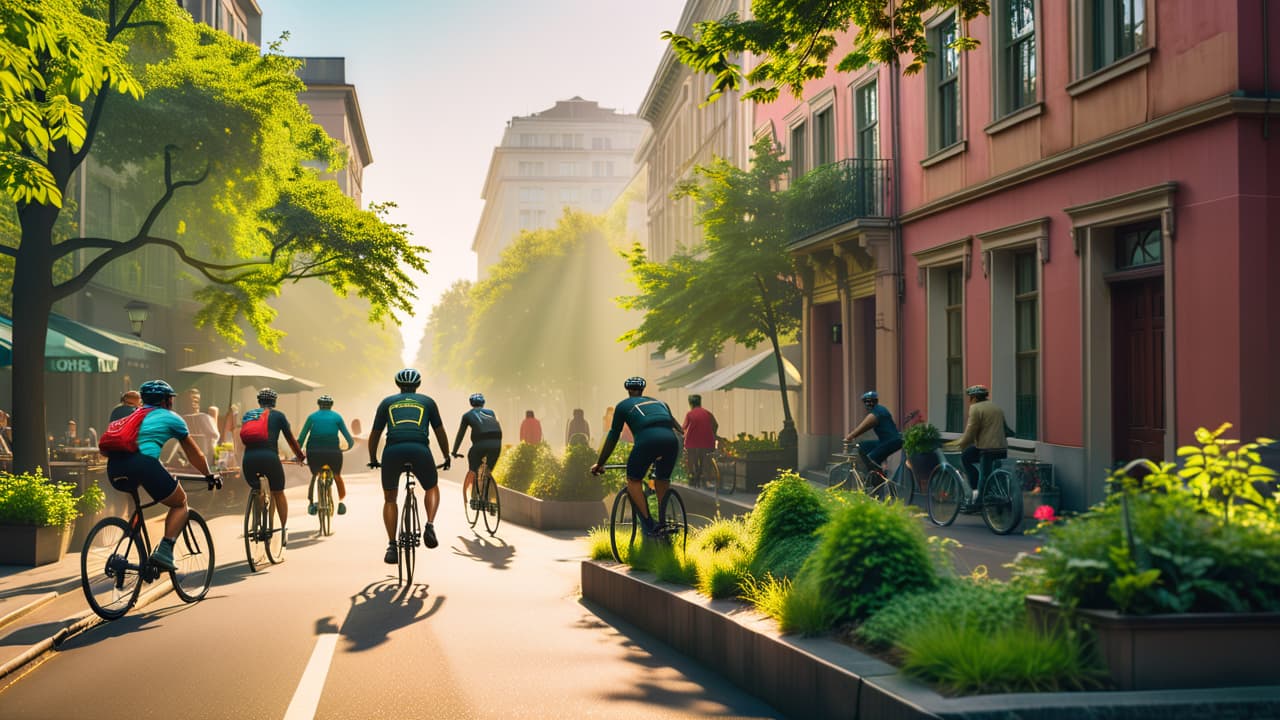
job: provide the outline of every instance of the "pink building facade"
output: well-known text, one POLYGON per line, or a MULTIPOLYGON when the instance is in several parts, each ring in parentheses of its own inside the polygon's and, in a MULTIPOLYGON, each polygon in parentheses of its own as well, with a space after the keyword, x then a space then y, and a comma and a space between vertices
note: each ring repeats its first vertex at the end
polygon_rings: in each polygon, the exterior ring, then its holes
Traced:
POLYGON ((1232 422, 1239 437, 1274 436, 1280 431, 1280 381, 1272 369, 1280 339, 1280 290, 1268 278, 1280 259, 1280 15, 1258 0, 1229 3, 1140 0, 993 0, 992 13, 965 28, 982 46, 966 54, 942 49, 958 30, 953 13, 927 17, 927 32, 938 55, 916 76, 901 76, 886 66, 851 75, 834 73, 806 88, 804 97, 756 107, 755 131, 775 136, 795 165, 796 178, 837 160, 849 193, 865 199, 799 233, 791 246, 805 271, 802 464, 816 466, 863 413, 856 397, 874 386, 898 418, 916 409, 948 435, 963 429, 966 385, 986 384, 1016 431, 1010 454, 1053 463, 1068 507, 1082 508, 1102 498, 1107 468, 1134 457, 1172 458, 1177 445, 1192 443, 1195 428, 1232 422))

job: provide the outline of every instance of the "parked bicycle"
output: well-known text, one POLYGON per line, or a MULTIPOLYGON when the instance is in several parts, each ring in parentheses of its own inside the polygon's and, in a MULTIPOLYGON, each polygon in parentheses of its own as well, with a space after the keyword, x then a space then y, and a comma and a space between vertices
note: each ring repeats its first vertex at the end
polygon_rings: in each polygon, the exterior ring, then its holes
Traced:
POLYGON ((321 536, 331 536, 333 532, 332 521, 335 511, 334 493, 335 475, 328 464, 324 464, 319 472, 312 477, 312 485, 309 489, 309 496, 315 498, 316 512, 319 523, 319 531, 321 536))
POLYGON ((275 525, 279 513, 265 474, 257 474, 258 486, 251 490, 245 507, 243 536, 247 561, 250 571, 254 571, 269 564, 278 564, 283 562, 285 556, 284 529, 275 525))
POLYGON ((935 451, 938 464, 929 477, 928 516, 934 524, 941 527, 949 526, 960 513, 981 514, 984 522, 992 532, 1001 535, 1009 534, 1021 523, 1023 513, 1021 489, 1010 472, 1002 466, 993 468, 989 460, 979 464, 979 488, 976 492, 972 489, 964 472, 950 461, 954 458, 958 463, 959 453, 947 454, 939 447, 935 451))
MULTIPOLYGON (((138 490, 129 491, 134 509, 128 520, 118 517, 107 517, 95 524, 86 538, 81 555, 81 586, 91 609, 105 620, 114 620, 124 615, 137 601, 143 584, 154 582, 167 572, 174 590, 185 603, 193 603, 206 596, 215 570, 214 545, 206 521, 195 509, 189 509, 187 521, 174 545, 174 570, 166 570, 150 561, 152 547, 143 511, 158 502, 141 503, 138 490)), ((207 483, 209 491, 222 487, 221 479, 216 475, 207 483)), ((205 476, 177 476, 179 481, 205 480, 205 476)))
MULTIPOLYGON (((661 512, 658 506, 655 492, 651 478, 642 484, 645 499, 651 519, 665 518, 657 527, 659 535, 674 545, 677 541, 682 551, 685 547, 688 531, 687 515, 683 499, 674 487, 669 487, 664 496, 661 512)), ((620 547, 625 546, 629 556, 635 545, 635 540, 641 526, 626 486, 618 491, 612 504, 609 527, 611 548, 615 561, 624 562, 620 547)), ((607 464, 602 467, 606 470, 625 470, 626 464, 607 464)))
MULTIPOLYGON (((490 535, 495 535, 501 520, 501 503, 497 480, 492 477, 487 464, 487 458, 482 460, 469 494, 464 487, 463 497, 465 514, 470 527, 475 527, 481 515, 483 515, 485 527, 490 535)), ((462 454, 453 454, 457 458, 463 458, 462 454)))

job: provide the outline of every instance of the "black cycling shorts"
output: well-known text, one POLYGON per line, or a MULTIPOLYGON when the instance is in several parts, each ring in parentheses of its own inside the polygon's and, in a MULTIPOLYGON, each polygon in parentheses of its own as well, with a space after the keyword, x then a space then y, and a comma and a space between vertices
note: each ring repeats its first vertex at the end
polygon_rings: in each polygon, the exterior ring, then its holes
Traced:
POLYGON ((259 486, 258 475, 267 477, 270 491, 279 492, 284 491, 286 482, 282 463, 275 449, 271 448, 247 448, 244 453, 242 461, 242 475, 249 487, 256 490, 259 486))
POLYGON ((324 465, 328 465, 335 475, 341 474, 343 463, 343 452, 336 448, 307 448, 306 452, 308 467, 313 475, 318 475, 322 469, 324 465))
POLYGON ((636 437, 636 442, 628 457, 626 475, 628 479, 643 480, 646 476, 650 466, 654 466, 656 480, 669 480, 680 452, 680 440, 673 430, 664 427, 643 430, 636 437))
POLYGON ((398 487, 406 464, 410 464, 418 485, 424 490, 434 488, 438 481, 438 472, 429 446, 421 443, 406 442, 386 446, 382 452, 381 463, 382 486, 385 491, 395 491, 398 487))
POLYGON ((487 462, 488 467, 491 475, 495 467, 501 451, 501 445, 479 445, 473 444, 467 455, 468 465, 469 472, 477 472, 481 464, 482 460, 487 462))
POLYGON ((157 459, 141 453, 114 453, 109 456, 107 467, 108 477, 113 487, 122 492, 130 492, 141 486, 153 500, 159 502, 169 497, 178 486, 178 481, 157 459))

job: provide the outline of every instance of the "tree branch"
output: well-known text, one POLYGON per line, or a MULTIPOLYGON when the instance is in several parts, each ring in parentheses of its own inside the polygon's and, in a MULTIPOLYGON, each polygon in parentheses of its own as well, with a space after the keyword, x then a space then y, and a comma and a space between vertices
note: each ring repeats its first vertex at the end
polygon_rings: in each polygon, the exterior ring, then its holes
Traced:
POLYGON ((129 5, 119 17, 116 16, 117 0, 112 0, 109 4, 109 21, 106 38, 107 42, 113 42, 118 35, 126 29, 135 25, 128 21, 143 0, 130 0, 129 5))
POLYGON ((157 245, 167 247, 174 251, 182 262, 198 271, 209 281, 224 285, 235 284, 251 277, 259 271, 244 272, 232 277, 225 277, 217 273, 255 265, 269 266, 261 262, 249 262, 232 265, 212 263, 192 257, 180 243, 165 238, 151 237, 140 234, 128 241, 122 242, 111 241, 99 238, 81 238, 87 247, 110 247, 108 251, 90 261, 78 275, 53 287, 54 300, 63 298, 84 288, 96 273, 111 262, 148 245, 157 245))
POLYGON ((16 258, 18 254, 18 249, 14 248, 4 245, 0 245, 0 255, 5 255, 16 258))
MULTIPOLYGON (((96 237, 82 237, 65 241, 55 246, 55 260, 80 250, 97 249, 104 249, 111 250, 132 241, 122 241, 96 237)), ((198 261, 205 267, 211 270, 224 272, 249 267, 270 264, 262 260, 249 260, 244 262, 228 264, 222 264, 205 261, 198 261)), ((160 238, 148 238, 146 244, 156 244, 152 240, 162 243, 170 243, 175 242, 160 238)))

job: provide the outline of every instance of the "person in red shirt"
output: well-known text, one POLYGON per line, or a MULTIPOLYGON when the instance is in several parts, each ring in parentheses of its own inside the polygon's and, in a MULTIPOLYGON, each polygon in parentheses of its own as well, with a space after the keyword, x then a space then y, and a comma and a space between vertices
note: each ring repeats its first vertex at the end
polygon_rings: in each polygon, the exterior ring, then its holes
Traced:
MULTIPOLYGON (((701 406, 701 396, 697 394, 690 394, 688 400, 691 408, 684 419, 683 425, 684 433, 685 455, 691 487, 696 487, 700 484, 703 468, 711 466, 707 461, 715 447, 718 422, 713 414, 701 406)), ((716 479, 708 478, 708 483, 713 483, 716 479)))
POLYGON ((533 445, 540 443, 543 435, 541 423, 534 415, 534 410, 527 410, 525 417, 521 424, 519 434, 521 442, 533 445))

